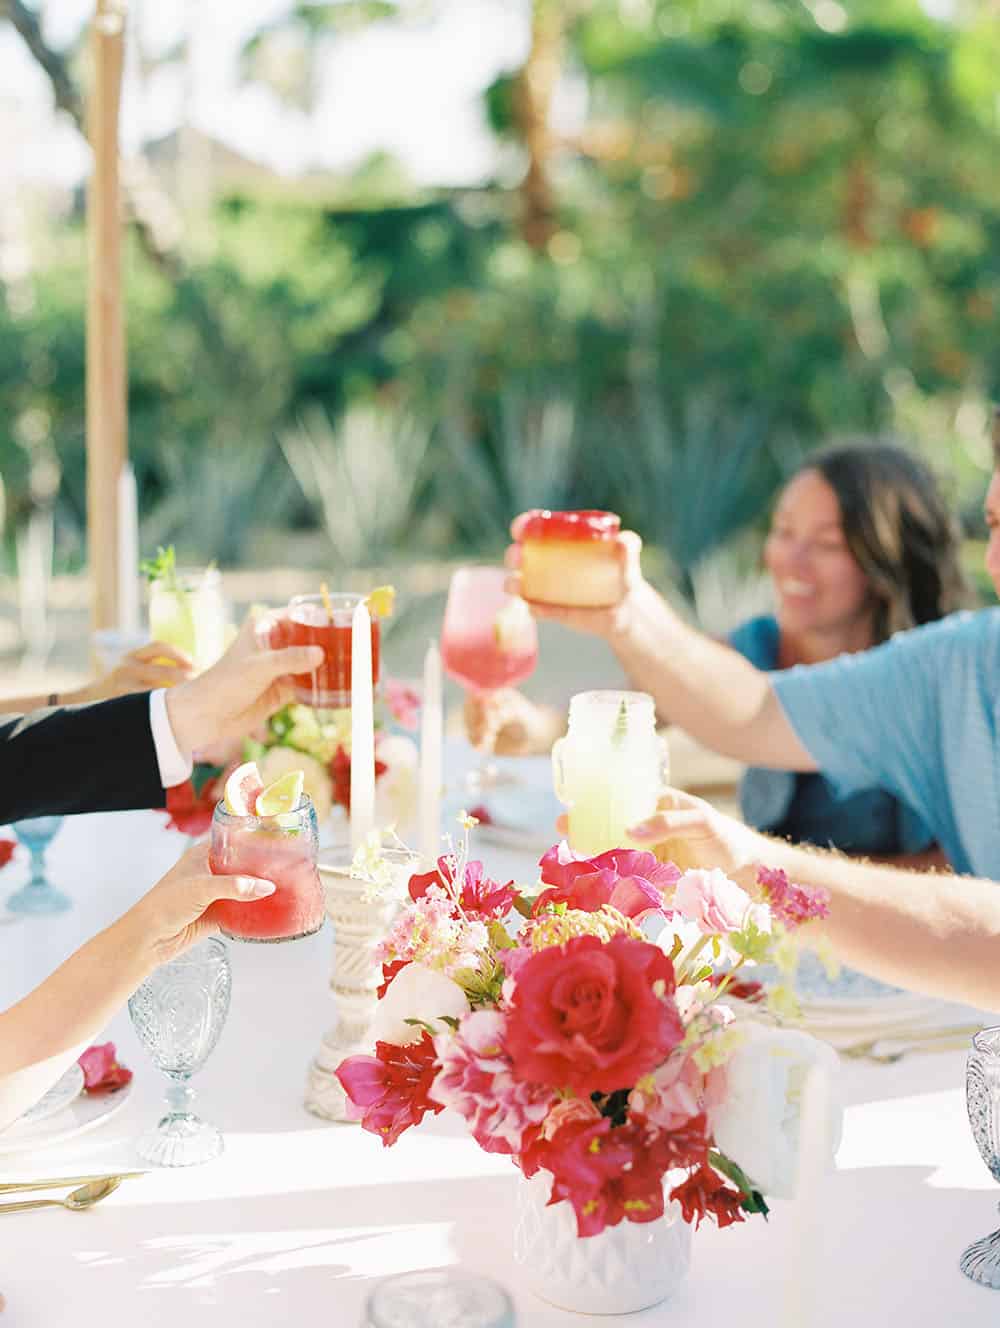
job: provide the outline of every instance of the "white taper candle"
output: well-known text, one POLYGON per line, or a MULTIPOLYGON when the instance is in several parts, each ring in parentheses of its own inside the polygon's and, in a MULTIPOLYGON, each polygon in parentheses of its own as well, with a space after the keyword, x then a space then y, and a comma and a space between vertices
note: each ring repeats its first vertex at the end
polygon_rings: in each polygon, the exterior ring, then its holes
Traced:
POLYGON ((117 579, 118 601, 118 629, 124 636, 135 637, 140 631, 139 532, 137 487, 132 465, 126 464, 119 474, 117 494, 118 538, 117 579))
POLYGON ((356 851, 374 826, 375 775, 371 619, 367 604, 362 601, 353 612, 351 642, 351 841, 352 851, 356 851))
POLYGON ((443 708, 442 695, 442 670, 440 652, 436 642, 430 641, 424 659, 421 725, 419 802, 419 850, 426 864, 430 867, 436 860, 440 852, 441 816, 443 708))

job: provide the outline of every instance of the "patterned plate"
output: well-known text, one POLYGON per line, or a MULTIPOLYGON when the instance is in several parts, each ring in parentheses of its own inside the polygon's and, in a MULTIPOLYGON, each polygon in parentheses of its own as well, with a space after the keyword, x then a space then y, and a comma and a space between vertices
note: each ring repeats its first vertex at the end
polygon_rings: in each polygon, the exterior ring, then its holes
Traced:
POLYGON ((19 1118, 18 1123, 32 1123, 44 1120, 63 1110, 73 1102, 83 1090, 84 1082, 84 1073, 78 1063, 74 1062, 39 1101, 19 1118))

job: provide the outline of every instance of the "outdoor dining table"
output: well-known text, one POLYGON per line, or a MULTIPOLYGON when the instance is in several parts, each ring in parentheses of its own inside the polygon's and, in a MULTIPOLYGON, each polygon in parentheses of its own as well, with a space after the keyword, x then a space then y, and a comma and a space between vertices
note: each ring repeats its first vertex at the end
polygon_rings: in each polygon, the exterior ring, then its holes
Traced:
MULTIPOLYGON (((458 1264, 495 1278, 511 1292, 523 1328, 571 1328, 575 1324, 729 1328, 734 1322, 792 1328, 784 1316, 784 1289, 797 1261, 797 1202, 775 1200, 769 1222, 756 1218, 722 1232, 706 1224, 694 1236, 691 1276, 673 1301, 627 1318, 578 1316, 550 1307, 521 1286, 511 1251, 518 1178, 509 1158, 483 1153, 449 1112, 427 1121, 389 1150, 356 1125, 327 1123, 303 1108, 306 1069, 332 1016, 330 928, 289 945, 232 945, 233 1003, 220 1043, 193 1083, 201 1113, 224 1131, 224 1156, 201 1167, 146 1172, 85 1214, 52 1209, 0 1217, 0 1290, 8 1299, 2 1327, 205 1328, 301 1324, 360 1326, 366 1298, 378 1278, 407 1270, 458 1264)), ((891 1066, 844 1060, 840 1089, 847 1109, 837 1163, 820 1196, 822 1248, 814 1328, 906 1324, 906 1328, 983 1327, 1000 1323, 1000 1295, 969 1283, 957 1268, 961 1249, 996 1225, 997 1190, 976 1151, 966 1117, 962 1052, 911 1055, 891 1066)), ((68 818, 49 853, 50 874, 76 901, 67 914, 7 921, 0 912, 0 1009, 30 990, 81 942, 121 913, 175 860, 185 841, 157 813, 141 812, 68 818)), ((47 1149, 0 1155, 0 1182, 141 1169, 134 1141, 159 1116, 165 1082, 147 1058, 122 1010, 106 1032, 135 1076, 126 1103, 99 1128, 47 1149)), ((538 852, 492 844, 485 831, 477 846, 494 876, 531 879, 538 852)), ((3 893, 20 885, 24 867, 15 863, 0 878, 3 893)))

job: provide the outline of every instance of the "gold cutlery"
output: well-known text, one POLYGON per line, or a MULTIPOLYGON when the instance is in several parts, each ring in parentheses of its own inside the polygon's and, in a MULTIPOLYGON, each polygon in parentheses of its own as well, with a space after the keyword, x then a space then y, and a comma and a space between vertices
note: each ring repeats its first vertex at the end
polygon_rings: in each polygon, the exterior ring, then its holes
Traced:
POLYGON ((71 1211, 83 1211, 93 1206, 115 1191, 121 1183, 121 1177, 111 1176, 98 1181, 93 1181, 74 1190, 63 1199, 52 1199, 32 1200, 0 1205, 0 1213, 11 1213, 49 1207, 63 1207, 71 1211))
POLYGON ((968 1047, 970 1038, 982 1029, 982 1024, 965 1026, 954 1026, 928 1029, 921 1032, 885 1032, 876 1037, 839 1049, 842 1056, 852 1059, 864 1059, 883 1064, 895 1063, 907 1055, 919 1052, 958 1050, 968 1047), (874 1050, 881 1044, 900 1044, 895 1051, 880 1053, 874 1050))
POLYGON ((117 1173, 112 1176, 104 1175, 88 1175, 60 1178, 50 1178, 33 1181, 0 1183, 0 1194, 24 1191, 44 1190, 82 1185, 114 1178, 120 1181, 126 1179, 141 1177, 147 1174, 144 1170, 135 1172, 117 1173))

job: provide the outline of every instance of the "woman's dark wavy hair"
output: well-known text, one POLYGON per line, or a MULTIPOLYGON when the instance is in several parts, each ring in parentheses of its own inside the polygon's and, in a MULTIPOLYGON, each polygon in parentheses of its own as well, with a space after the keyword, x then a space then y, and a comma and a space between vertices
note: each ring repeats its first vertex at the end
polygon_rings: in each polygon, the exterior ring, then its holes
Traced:
POLYGON ((817 471, 835 492, 840 506, 843 530, 849 549, 866 576, 876 601, 874 627, 875 643, 883 642, 896 632, 936 620, 968 604, 967 586, 960 565, 961 532, 931 470, 903 448, 888 444, 861 444, 833 447, 810 456, 799 471, 817 471))

